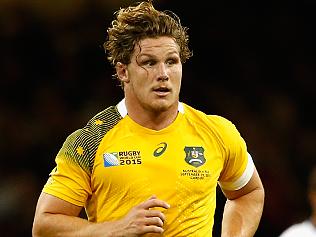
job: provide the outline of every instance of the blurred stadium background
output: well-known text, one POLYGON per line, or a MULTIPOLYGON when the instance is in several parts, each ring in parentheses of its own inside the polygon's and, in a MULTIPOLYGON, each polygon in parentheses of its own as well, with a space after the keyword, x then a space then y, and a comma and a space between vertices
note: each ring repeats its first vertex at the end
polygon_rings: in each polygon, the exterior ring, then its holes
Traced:
MULTIPOLYGON (((266 192, 266 204, 257 237, 277 236, 290 224, 305 219, 309 214, 309 208, 305 194, 306 178, 311 167, 315 165, 316 149, 315 112, 315 56, 316 2, 311 0, 293 1, 277 1, 230 3, 223 1, 207 2, 202 1, 156 0, 157 9, 169 9, 179 15, 184 25, 189 27, 190 47, 195 54, 184 66, 181 100, 209 113, 222 115, 234 122, 245 139, 263 180, 266 192)), ((118 102, 122 97, 123 93, 111 76, 114 72, 106 60, 102 46, 113 12, 134 1, 111 0, 67 0, 63 1, 11 0, 0 0, 0 151, 0 219, 1 237, 31 236, 31 229, 36 202, 41 189, 54 165, 54 157, 65 139, 71 132, 85 124, 91 116, 108 106, 118 102)), ((216 237, 220 230, 220 213, 224 200, 219 192, 218 201, 218 212, 215 217, 214 233, 216 237)))

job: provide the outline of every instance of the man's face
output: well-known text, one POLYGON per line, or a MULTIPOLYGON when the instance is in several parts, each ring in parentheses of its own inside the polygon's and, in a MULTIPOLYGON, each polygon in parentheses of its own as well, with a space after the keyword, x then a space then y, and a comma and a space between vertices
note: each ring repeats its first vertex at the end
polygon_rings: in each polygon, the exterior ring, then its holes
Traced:
POLYGON ((171 37, 159 37, 157 38, 147 38, 142 40, 136 45, 131 58, 131 63, 127 65, 124 75, 124 86, 126 99, 132 101, 133 105, 139 106, 146 110, 149 110, 153 112, 159 112, 168 110, 172 106, 177 106, 179 98, 182 74, 182 65, 179 54, 179 47, 171 37))

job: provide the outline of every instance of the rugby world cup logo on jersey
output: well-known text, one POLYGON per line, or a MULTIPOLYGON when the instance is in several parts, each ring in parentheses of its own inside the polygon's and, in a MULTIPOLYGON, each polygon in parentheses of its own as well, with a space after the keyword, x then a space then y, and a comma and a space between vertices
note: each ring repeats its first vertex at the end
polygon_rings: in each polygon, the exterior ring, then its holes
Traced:
POLYGON ((141 153, 139 150, 129 150, 129 151, 109 152, 103 153, 104 167, 120 166, 125 165, 137 165, 142 164, 141 153))
POLYGON ((117 166, 119 165, 118 152, 113 152, 109 153, 104 153, 103 156, 104 163, 104 167, 117 166))
POLYGON ((195 167, 198 167, 202 165, 206 162, 206 160, 204 156, 204 148, 202 147, 191 147, 185 146, 184 150, 186 155, 185 160, 187 163, 195 167))

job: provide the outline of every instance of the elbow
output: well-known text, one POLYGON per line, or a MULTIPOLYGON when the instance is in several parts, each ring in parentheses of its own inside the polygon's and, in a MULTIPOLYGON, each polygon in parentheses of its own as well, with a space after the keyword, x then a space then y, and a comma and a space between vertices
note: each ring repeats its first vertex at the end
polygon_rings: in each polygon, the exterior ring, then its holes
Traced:
POLYGON ((260 190, 261 196, 261 201, 263 207, 265 200, 265 190, 263 186, 262 185, 260 190))
POLYGON ((48 236, 45 233, 45 229, 47 229, 45 225, 46 219, 45 215, 41 215, 37 214, 34 219, 32 229, 32 237, 41 237, 48 236))
POLYGON ((260 184, 255 190, 257 194, 258 199, 260 200, 262 204, 264 203, 265 199, 265 191, 264 187, 262 183, 260 183, 260 184))
POLYGON ((257 210, 261 216, 264 208, 265 198, 265 191, 263 186, 261 184, 260 186, 256 188, 250 193, 249 194, 251 198, 253 200, 254 206, 255 204, 257 206, 257 210))
POLYGON ((32 237, 41 237, 41 226, 38 220, 36 219, 38 218, 35 218, 33 223, 32 230, 32 237))

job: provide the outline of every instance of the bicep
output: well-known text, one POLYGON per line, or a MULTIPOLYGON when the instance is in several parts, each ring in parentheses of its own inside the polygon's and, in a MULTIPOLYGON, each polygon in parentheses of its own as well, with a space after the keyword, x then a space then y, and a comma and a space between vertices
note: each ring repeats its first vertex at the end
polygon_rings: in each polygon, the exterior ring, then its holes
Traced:
POLYGON ((257 171, 255 167, 252 176, 246 185, 241 188, 242 189, 236 190, 228 190, 222 189, 223 192, 227 199, 232 200, 248 194, 256 190, 262 190, 263 192, 263 186, 261 180, 257 171))
POLYGON ((40 215, 41 214, 61 214, 71 216, 79 216, 80 212, 81 212, 82 208, 81 206, 78 206, 49 194, 42 192, 38 200, 38 201, 36 209, 36 216, 40 215))

